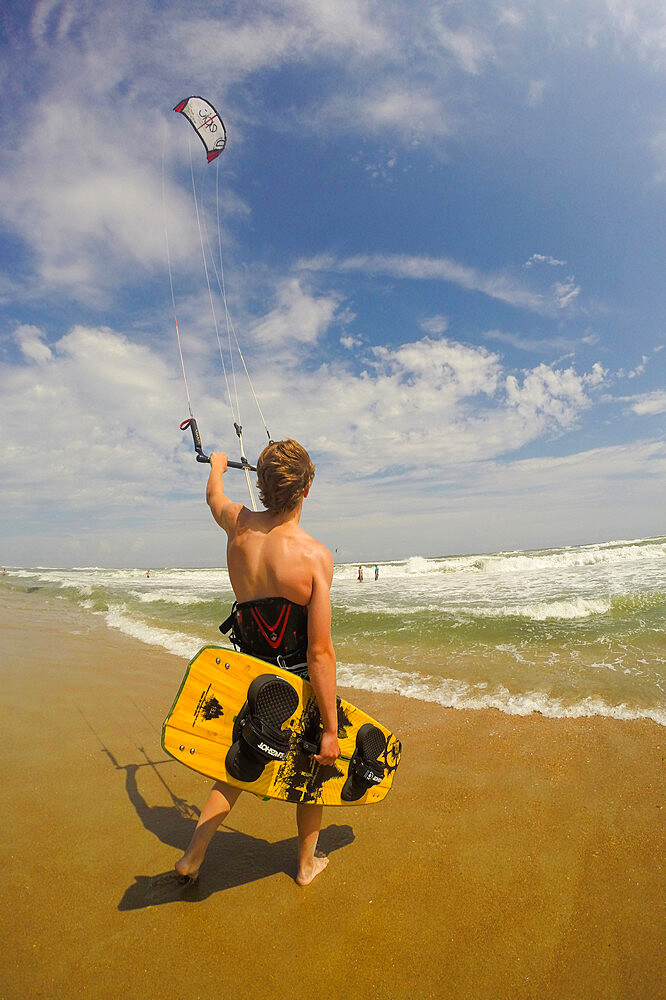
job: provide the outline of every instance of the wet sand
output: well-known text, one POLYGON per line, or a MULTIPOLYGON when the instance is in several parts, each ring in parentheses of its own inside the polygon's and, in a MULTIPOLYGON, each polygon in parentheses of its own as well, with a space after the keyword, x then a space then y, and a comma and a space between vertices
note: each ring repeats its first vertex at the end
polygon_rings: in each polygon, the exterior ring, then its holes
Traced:
POLYGON ((344 695, 395 729, 403 740, 403 759, 390 796, 379 806, 326 810, 320 844, 331 857, 329 868, 306 890, 296 886, 294 807, 244 795, 211 846, 198 886, 182 891, 156 876, 168 872, 188 841, 211 782, 166 757, 160 747, 160 728, 186 666, 183 660, 124 636, 63 601, 0 589, 2 780, 2 998, 219 998, 253 996, 263 1000, 403 1000, 408 998, 606 1000, 659 1000, 666 995, 664 729, 649 721, 561 720, 448 710, 408 699, 342 689, 344 695))

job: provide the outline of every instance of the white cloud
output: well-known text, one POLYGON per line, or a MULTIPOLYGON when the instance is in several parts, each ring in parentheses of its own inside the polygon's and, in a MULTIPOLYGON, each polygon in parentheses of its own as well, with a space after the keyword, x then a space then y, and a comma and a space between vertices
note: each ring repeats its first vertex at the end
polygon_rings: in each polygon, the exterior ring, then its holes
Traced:
POLYGON ((361 254, 345 258, 336 258, 330 254, 298 261, 297 267, 307 270, 365 273, 371 275, 381 274, 400 279, 413 280, 430 280, 451 282, 469 291, 476 291, 513 306, 547 314, 566 308, 580 294, 580 288, 571 281, 556 284, 548 293, 537 292, 510 274, 501 272, 485 273, 446 257, 440 258, 395 254, 361 254))
MULTIPOLYGON (((643 354, 639 363, 632 368, 629 369, 621 368, 617 371, 617 378, 621 379, 623 378, 634 379, 639 377, 644 374, 651 359, 649 354, 643 354)), ((664 345, 659 345, 653 348, 652 353, 657 354, 659 353, 663 346, 664 345)))
POLYGON ((27 360, 38 362, 44 362, 52 359, 52 354, 51 350, 45 341, 44 333, 38 328, 32 325, 20 325, 15 332, 15 339, 22 353, 27 360))
POLYGON ((661 129, 651 137, 649 144, 654 156, 657 167, 654 180, 660 182, 666 181, 666 129, 661 129))
POLYGON ((440 9, 434 7, 432 15, 432 31, 434 39, 443 50, 453 57, 460 68, 467 73, 475 75, 479 73, 484 64, 493 59, 495 55, 494 45, 487 36, 474 27, 467 27, 460 29, 454 29, 445 23, 441 15, 440 9))
POLYGON ((383 93, 365 96, 356 102, 356 110, 361 120, 369 124, 374 130, 397 129, 401 132, 411 134, 416 128, 419 132, 424 130, 431 134, 446 133, 449 127, 442 109, 441 101, 425 93, 403 88, 387 90, 383 93))
POLYGON ((661 0, 605 0, 610 24, 617 37, 632 47, 640 57, 657 66, 662 65, 666 54, 666 11, 661 0))
POLYGON ((182 51, 184 60, 198 67, 199 76, 220 75, 225 83, 241 81, 251 74, 266 69, 275 70, 284 65, 299 62, 321 64, 322 59, 359 59, 378 58, 395 50, 397 40, 388 29, 381 15, 381 6, 361 0, 330 0, 325 4, 314 4, 304 0, 285 0, 278 6, 265 5, 248 9, 244 17, 236 13, 199 16, 188 7, 181 17, 175 19, 171 34, 173 47, 182 51))
POLYGON ((631 379, 635 378, 639 376, 644 373, 647 363, 649 359, 647 355, 643 355, 640 363, 632 370, 628 373, 627 377, 631 379))
POLYGON ((542 103, 544 94, 546 90, 547 84, 545 80, 530 80, 528 88, 527 102, 530 107, 535 107, 542 103))
POLYGON ((666 391, 660 390, 629 398, 633 412, 640 416, 647 415, 654 415, 666 412, 666 391))
POLYGON ((507 400, 526 423, 533 423, 541 428, 552 426, 564 428, 575 426, 582 411, 591 405, 591 400, 587 394, 586 387, 599 385, 603 379, 604 373, 600 365, 595 364, 591 373, 580 376, 571 368, 562 371, 553 369, 543 363, 526 374, 521 385, 514 375, 508 376, 506 380, 507 400))
POLYGON ((537 264, 546 264, 550 266, 565 266, 566 262, 558 259, 551 256, 538 253, 534 253, 523 265, 525 268, 529 268, 537 264))
MULTIPOLYGON (((103 116, 95 105, 57 100, 43 102, 33 110, 8 168, 0 177, 0 199, 5 220, 33 249, 43 289, 65 286, 77 298, 92 298, 101 286, 112 287, 138 269, 145 274, 154 264, 165 265, 165 242, 159 159, 145 149, 145 132, 139 122, 123 121, 114 113, 103 116), (49 149, 49 170, 34 151, 49 149)), ((172 248, 175 260, 196 248, 192 211, 183 192, 169 191, 169 214, 180 236, 172 248)))
POLYGON ((580 286, 576 285, 573 278, 569 278, 567 281, 554 284, 554 290, 555 298, 558 309, 564 309, 572 303, 579 295, 581 290, 580 286))
POLYGON ((332 0, 324 4, 313 4, 308 0, 292 0, 288 5, 301 17, 311 32, 318 45, 338 47, 346 51, 353 48, 365 57, 388 53, 397 39, 382 20, 382 3, 365 0, 332 0))
MULTIPOLYGON (((397 467, 393 475, 373 481, 370 510, 365 479, 343 481, 323 470, 312 497, 318 505, 326 491, 334 490, 337 507, 354 513, 345 520, 345 530, 342 534, 339 521, 317 507, 315 533, 321 528, 331 544, 344 540, 346 559, 372 557, 375 552, 386 552, 389 538, 392 552, 405 556, 421 552, 436 553, 497 551, 498 543, 504 548, 530 548, 660 534, 663 529, 663 483, 666 472, 666 445, 661 441, 638 441, 627 445, 598 448, 558 457, 529 458, 510 461, 490 460, 449 467, 434 462, 425 474, 422 468, 397 467), (404 510, 410 510, 409 523, 405 523, 404 510)), ((310 528, 312 512, 305 510, 310 528)))
MULTIPOLYGON (((548 517, 550 537, 567 541, 564 509, 591 510, 576 520, 584 541, 598 528, 599 501, 613 481, 613 505, 630 489, 617 484, 618 476, 644 495, 646 527, 657 503, 648 486, 666 466, 664 445, 624 446, 555 459, 544 458, 507 462, 502 457, 527 443, 569 430, 594 402, 594 393, 606 376, 599 364, 582 373, 543 365, 510 374, 498 354, 447 338, 428 337, 395 347, 376 347, 364 372, 332 361, 308 372, 295 356, 281 359, 279 381, 275 376, 273 339, 254 357, 253 380, 274 436, 295 435, 310 448, 318 465, 318 488, 308 509, 308 529, 319 527, 338 536, 340 503, 360 512, 345 530, 350 545, 387 544, 384 532, 391 525, 391 551, 429 544, 428 551, 478 550, 492 545, 492 531, 505 522, 502 538, 515 544, 542 543, 544 518, 548 517), (408 538, 401 520, 407 503, 418 522, 408 538), (365 515, 369 477, 381 471, 372 481, 373 510, 365 515)), ((205 472, 193 460, 190 439, 180 434, 177 423, 184 415, 184 390, 170 348, 167 356, 108 329, 79 326, 48 347, 40 330, 23 326, 15 332, 25 360, 0 368, 0 391, 8 413, 0 455, 4 508, 15 535, 23 523, 36 539, 33 548, 48 544, 65 559, 80 559, 66 540, 76 528, 111 544, 107 561, 122 560, 117 544, 129 552, 145 539, 146 558, 154 562, 156 545, 184 560, 209 558, 205 533, 187 535, 198 540, 196 553, 167 537, 197 509, 207 525, 202 497, 205 472), (55 519, 61 539, 47 542, 55 519), (30 441, 31 462, 22 461, 25 441, 30 441)), ((211 360, 196 353, 189 376, 204 444, 235 451, 230 413, 221 399, 220 380, 210 378, 211 360)), ((229 490, 244 501, 244 482, 230 474, 229 490)), ((642 401, 663 411, 666 401, 663 393, 642 401)), ((254 455, 254 437, 247 454, 254 455)))
POLYGON ((55 28, 53 35, 57 40, 63 40, 68 32, 75 14, 75 4, 62 0, 40 0, 35 6, 30 26, 33 40, 40 47, 45 46, 48 38, 50 25, 55 28))
POLYGON ((425 332, 435 336, 440 336, 448 329, 449 325, 448 317, 439 314, 427 317, 420 321, 419 325, 425 332))
POLYGON ((510 452, 545 435, 559 434, 577 425, 580 415, 594 403, 592 394, 605 375, 600 365, 583 374, 542 365, 516 375, 508 375, 498 354, 445 338, 428 338, 394 347, 376 346, 366 369, 357 374, 340 363, 327 363, 310 373, 297 366, 285 376, 291 388, 289 399, 280 398, 280 419, 295 437, 302 435, 331 467, 341 464, 340 476, 372 474, 399 464, 416 469, 455 468, 510 452))
MULTIPOLYGON (((324 134, 333 130, 347 133, 351 130, 366 137, 370 135, 381 140, 387 138, 391 143, 400 142, 407 145, 415 145, 424 139, 438 139, 451 134, 454 128, 454 117, 446 102, 446 95, 437 92, 437 88, 427 81, 412 83, 400 78, 370 82, 359 91, 357 87, 348 90, 344 85, 318 108, 314 114, 304 115, 302 120, 324 134)), ((373 163, 369 169, 383 175, 395 166, 395 151, 380 167, 373 163)))
POLYGON ((599 343, 599 334, 591 333, 582 336, 580 340, 560 335, 538 337, 521 335, 494 329, 483 332, 484 339, 506 344, 523 351, 539 353, 546 351, 554 351, 572 353, 578 350, 581 345, 593 346, 599 343))
POLYGON ((199 67, 199 72, 207 77, 213 67, 223 67, 224 82, 236 82, 253 73, 269 67, 274 69, 295 57, 303 44, 302 33, 296 25, 278 14, 274 16, 256 12, 254 17, 236 21, 222 17, 186 17, 173 24, 172 33, 174 45, 190 63, 199 67))
POLYGON ((491 395, 497 386, 499 371, 499 358, 481 348, 468 346, 446 339, 433 340, 426 338, 420 341, 402 345, 397 348, 377 347, 372 351, 378 360, 377 369, 387 371, 401 379, 412 380, 417 379, 430 381, 433 385, 455 387, 454 395, 460 398, 481 393, 491 395))
MULTIPOLYGON (((445 338, 414 341, 395 348, 375 347, 368 370, 355 374, 338 361, 307 372, 296 356, 281 355, 281 384, 276 384, 274 364, 275 339, 264 340, 265 356, 254 358, 253 382, 271 425, 279 418, 278 437, 285 433, 301 437, 334 464, 343 462, 345 476, 387 468, 396 463, 416 466, 472 462, 514 449, 547 431, 572 427, 579 412, 590 404, 588 389, 602 378, 598 371, 579 376, 571 369, 560 371, 541 365, 521 377, 506 376, 499 355, 445 338)), ((2 452, 2 476, 6 489, 31 489, 38 503, 44 502, 41 488, 73 507, 96 504, 103 493, 106 503, 123 502, 157 476, 159 493, 165 495, 177 488, 190 444, 176 430, 183 406, 184 393, 176 365, 167 364, 158 352, 107 329, 77 326, 48 349, 38 331, 20 327, 17 334, 27 363, 2 368, 2 395, 10 414, 2 452), (31 440, 34 459, 28 470, 16 464, 21 440, 31 440)), ((208 441, 232 442, 230 413, 217 400, 219 380, 200 385, 198 372, 211 372, 211 362, 201 357, 188 372, 200 426, 208 441)))
POLYGON ((336 295, 320 296, 311 294, 304 286, 302 280, 295 278, 288 278, 280 283, 276 291, 276 306, 252 327, 252 334, 258 341, 268 344, 294 345, 294 343, 311 344, 318 340, 327 330, 336 317, 341 300, 336 295))
POLYGON ((167 495, 178 482, 177 465, 171 465, 178 444, 177 415, 182 404, 182 387, 157 353, 107 329, 77 326, 48 348, 39 329, 23 326, 14 333, 26 363, 0 369, 0 391, 6 407, 5 427, 0 454, 5 503, 11 514, 20 518, 35 509, 52 518, 57 508, 74 511, 83 508, 101 510, 115 504, 143 504, 149 499, 148 481, 157 495, 167 495), (30 462, 23 461, 25 443, 29 442, 30 462))

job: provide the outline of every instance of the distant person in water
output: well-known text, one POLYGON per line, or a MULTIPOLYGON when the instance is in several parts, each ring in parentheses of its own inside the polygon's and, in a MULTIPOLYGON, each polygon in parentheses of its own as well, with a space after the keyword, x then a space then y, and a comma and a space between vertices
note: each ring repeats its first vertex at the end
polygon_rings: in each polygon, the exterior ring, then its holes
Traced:
MULTIPOLYGON (((260 497, 266 510, 255 513, 224 495, 223 476, 227 469, 227 456, 222 453, 211 453, 206 499, 215 521, 227 533, 227 563, 230 581, 239 605, 266 599, 283 599, 306 612, 306 640, 307 676, 315 692, 323 728, 320 751, 314 758, 319 764, 331 766, 340 754, 337 735, 336 660, 331 637, 331 613, 330 590, 333 573, 333 557, 325 546, 306 533, 299 525, 304 500, 308 495, 316 471, 307 451, 294 440, 270 442, 257 461, 257 475, 260 497)), ((178 874, 191 880, 196 879, 208 846, 219 825, 227 816, 241 793, 240 789, 219 781, 214 785, 185 854, 174 866, 178 874)), ((328 865, 328 858, 315 854, 323 813, 322 804, 300 804, 296 806, 298 837, 298 868, 296 880, 301 887, 308 884, 328 865)), ((251 652, 242 644, 242 651, 251 652)))
POLYGON ((148 570, 145 577, 150 578, 150 570, 148 570))
POLYGON ((364 577, 363 576, 363 566, 359 564, 358 573, 358 582, 363 582, 364 577))
POLYGON ((379 578, 379 569, 378 565, 375 565, 374 576, 376 582, 379 578))

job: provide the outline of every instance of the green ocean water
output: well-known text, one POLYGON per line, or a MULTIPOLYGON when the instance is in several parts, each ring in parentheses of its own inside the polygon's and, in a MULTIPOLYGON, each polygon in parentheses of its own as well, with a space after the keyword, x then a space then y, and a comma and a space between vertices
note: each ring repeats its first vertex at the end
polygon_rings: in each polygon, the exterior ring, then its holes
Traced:
MULTIPOLYGON (((666 725, 666 537, 524 552, 501 553, 379 562, 377 580, 372 566, 366 566, 362 584, 358 580, 358 565, 336 565, 332 589, 333 631, 340 683, 352 687, 387 691, 461 708, 493 707, 520 715, 535 711, 554 716, 608 715, 625 719, 644 717, 666 725)), ((225 568, 179 569, 105 569, 92 568, 60 569, 13 567, 2 580, 2 587, 40 590, 103 617, 110 626, 189 659, 202 645, 227 643, 217 629, 234 600, 225 568)))

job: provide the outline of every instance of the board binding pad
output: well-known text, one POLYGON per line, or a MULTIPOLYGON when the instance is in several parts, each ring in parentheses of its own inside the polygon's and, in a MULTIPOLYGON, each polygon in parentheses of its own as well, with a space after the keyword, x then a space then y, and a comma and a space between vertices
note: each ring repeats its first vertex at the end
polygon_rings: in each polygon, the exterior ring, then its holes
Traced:
POLYGON ((333 766, 320 765, 315 759, 321 735, 321 723, 315 695, 310 683, 265 661, 222 647, 205 647, 191 660, 162 730, 162 747, 170 756, 201 774, 263 797, 293 802, 329 805, 363 805, 381 801, 390 789, 400 759, 401 743, 388 729, 345 700, 337 697, 338 737, 341 755, 333 766))

